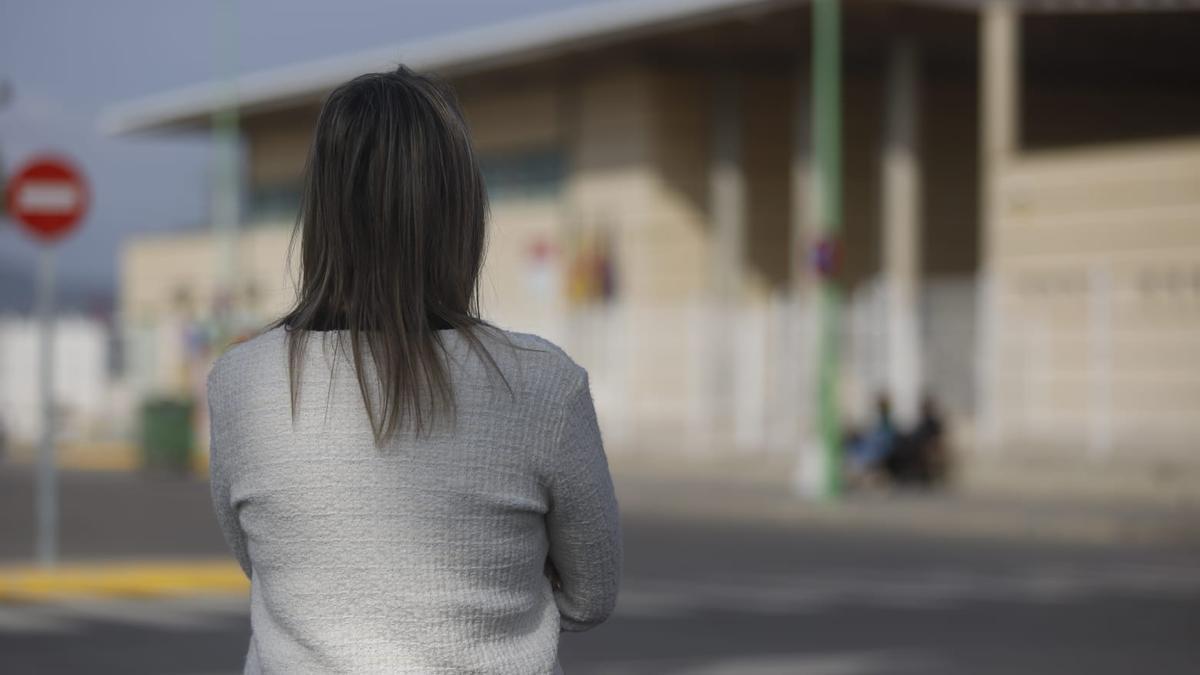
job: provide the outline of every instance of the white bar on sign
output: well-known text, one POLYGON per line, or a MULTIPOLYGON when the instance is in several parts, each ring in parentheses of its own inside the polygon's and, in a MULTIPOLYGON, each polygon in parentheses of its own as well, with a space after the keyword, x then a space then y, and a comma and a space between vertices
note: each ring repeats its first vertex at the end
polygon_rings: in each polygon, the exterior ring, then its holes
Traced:
POLYGON ((46 181, 44 182, 31 182, 23 184, 17 196, 17 205, 19 210, 25 212, 57 213, 73 211, 77 206, 80 195, 77 186, 71 183, 58 181, 54 182, 46 181))

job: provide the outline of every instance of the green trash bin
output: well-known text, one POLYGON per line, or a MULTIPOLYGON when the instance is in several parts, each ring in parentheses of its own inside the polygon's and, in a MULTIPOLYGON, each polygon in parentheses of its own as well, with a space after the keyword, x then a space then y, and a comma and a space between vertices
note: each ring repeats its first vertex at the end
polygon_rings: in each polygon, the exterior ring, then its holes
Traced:
POLYGON ((141 447, 142 467, 147 470, 163 470, 181 475, 190 471, 194 444, 192 424, 193 402, 187 399, 171 398, 154 398, 144 401, 141 412, 141 447))

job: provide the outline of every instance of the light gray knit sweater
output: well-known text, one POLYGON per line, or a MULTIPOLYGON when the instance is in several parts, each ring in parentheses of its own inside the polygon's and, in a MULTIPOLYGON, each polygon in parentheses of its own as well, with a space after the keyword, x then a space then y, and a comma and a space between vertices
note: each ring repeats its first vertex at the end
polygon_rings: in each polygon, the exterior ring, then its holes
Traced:
POLYGON ((251 635, 245 673, 556 673, 559 630, 584 630, 605 621, 615 606, 622 556, 618 512, 585 371, 551 343, 534 336, 506 332, 515 350, 497 336, 481 336, 514 391, 510 393, 456 331, 442 331, 457 405, 457 424, 421 438, 401 433, 382 449, 376 448, 351 363, 331 348, 333 333, 314 333, 306 350, 296 420, 291 415, 284 329, 273 329, 226 352, 211 369, 208 386, 212 437, 211 471, 214 508, 229 545, 251 581, 251 635), (556 590, 547 575, 548 558, 562 581, 556 590))

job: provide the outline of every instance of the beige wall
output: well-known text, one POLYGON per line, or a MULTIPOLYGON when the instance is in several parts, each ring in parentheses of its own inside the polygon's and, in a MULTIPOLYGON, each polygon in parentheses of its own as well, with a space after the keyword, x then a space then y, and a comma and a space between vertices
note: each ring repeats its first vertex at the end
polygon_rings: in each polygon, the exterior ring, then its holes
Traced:
POLYGON ((744 84, 744 159, 747 178, 747 227, 746 248, 747 280, 755 296, 761 297, 786 291, 791 280, 789 248, 791 223, 791 167, 795 128, 796 84, 792 78, 749 73, 744 84))
POLYGON ((215 275, 216 265, 211 233, 206 232, 152 235, 127 240, 121 251, 119 309, 123 321, 136 323, 151 322, 166 314, 179 311, 195 312, 201 307, 210 308, 215 294, 215 275))
MULTIPOLYGON (((158 234, 128 240, 121 251, 119 309, 124 322, 131 324, 151 323, 165 316, 210 317, 216 298, 218 271, 218 251, 216 239, 210 231, 174 234, 158 234)), ((280 315, 291 301, 293 291, 286 264, 290 229, 281 227, 260 227, 243 232, 239 239, 237 285, 235 289, 239 306, 253 315, 266 318, 280 315)))
MULTIPOLYGON (((203 385, 213 354, 206 350, 192 351, 184 337, 191 330, 212 325, 219 275, 219 245, 213 233, 206 231, 174 234, 158 234, 127 240, 121 252, 119 306, 125 355, 127 382, 136 401, 150 394, 188 395, 203 401, 203 385)), ((235 331, 252 331, 283 315, 292 298, 292 288, 285 262, 290 228, 263 226, 242 233, 239 239, 236 284, 233 290, 237 301, 232 317, 235 331)))
POLYGON ((562 127, 560 94, 553 81, 544 77, 532 77, 503 88, 466 87, 459 92, 460 103, 468 120, 476 150, 481 153, 549 146, 561 142, 562 127))
POLYGON ((1122 458, 1193 454, 1200 431, 1200 349, 1200 148, 1200 140, 1181 139, 1162 143, 1098 146, 1084 150, 1046 151, 1019 156, 1000 177, 1001 216, 991 257, 996 271, 995 337, 998 343, 994 397, 1002 444, 1090 451, 1096 457, 1118 455, 1122 458))
MULTIPOLYGON (((698 69, 657 71, 654 76, 655 131, 654 150, 660 192, 656 220, 675 254, 666 259, 661 273, 670 274, 674 282, 671 297, 693 299, 712 290, 709 275, 713 223, 710 218, 709 167, 713 128, 712 114, 715 77, 713 71, 698 69)), ((792 211, 791 178, 796 82, 786 75, 739 72, 741 147, 745 185, 743 285, 745 301, 763 303, 771 293, 784 292, 791 278, 789 248, 792 211)))
POLYGON ((712 264, 711 239, 714 227, 709 219, 709 158, 711 139, 711 74, 694 71, 664 71, 653 74, 653 159, 657 181, 653 238, 658 259, 656 299, 660 301, 691 302, 711 289, 710 268, 712 264))
MULTIPOLYGON (((739 75, 745 206, 742 314, 734 318, 713 315, 713 258, 709 195, 714 75, 706 68, 653 66, 618 60, 573 71, 537 70, 508 72, 502 79, 476 78, 460 83, 459 94, 481 157, 559 147, 567 160, 567 173, 561 194, 493 198, 488 251, 480 289, 484 315, 506 327, 539 333, 559 343, 593 372, 593 389, 614 439, 680 438, 680 431, 706 427, 718 394, 730 399, 727 408, 750 401, 750 413, 732 415, 722 433, 755 425, 772 385, 771 355, 793 354, 792 339, 779 332, 781 299, 790 279, 791 155, 794 143, 796 86, 793 73, 746 70, 739 75), (619 301, 612 305, 572 305, 566 290, 566 272, 575 246, 599 229, 608 233, 615 248, 619 301), (735 350, 729 371, 711 382, 713 349, 735 350), (542 245, 554 254, 538 259, 532 251, 542 245), (712 341, 715 332, 729 332, 731 341, 712 341)), ((179 313, 183 295, 192 312, 203 314, 211 307, 216 264, 213 241, 206 233, 131 241, 125 254, 122 307, 131 323, 179 313)), ((881 82, 870 78, 847 83, 846 274, 853 285, 862 285, 878 272, 878 137, 882 125, 881 82)), ((278 185, 299 179, 316 111, 305 109, 273 113, 245 121, 249 151, 248 178, 252 185, 278 185)), ((240 255, 242 299, 253 287, 251 313, 265 320, 280 313, 292 296, 283 265, 289 228, 262 226, 246 231, 240 255)), ((960 249, 972 238, 955 230, 972 224, 969 199, 957 197, 935 207, 934 229, 960 249)), ((959 140, 933 140, 931 155, 940 160, 959 140)))
POLYGON ((248 172, 247 178, 251 186, 258 185, 286 184, 300 179, 318 112, 317 108, 306 107, 276 112, 245 120, 243 131, 247 142, 248 172))
POLYGON ((978 156, 976 148, 979 133, 976 108, 977 92, 972 80, 952 77, 939 78, 934 73, 924 83, 919 114, 919 151, 923 177, 921 203, 923 236, 922 257, 924 274, 934 279, 953 278, 973 278, 978 271, 979 249, 978 156))
MULTIPOLYGON (((530 197, 511 196, 492 199, 487 252, 481 280, 481 308, 485 317, 508 327, 558 336, 562 333, 561 317, 566 301, 562 286, 566 243, 560 226, 561 210, 556 199, 549 195, 530 197), (554 253, 547 259, 535 259, 534 248, 539 245, 548 246, 554 253)), ((561 144, 561 118, 557 91, 545 77, 519 78, 503 87, 466 86, 459 90, 460 102, 470 125, 477 152, 482 156, 556 147, 561 144)))
POLYGON ((619 301, 612 307, 580 307, 572 317, 563 344, 592 374, 594 393, 614 437, 651 434, 661 427, 677 428, 682 419, 686 364, 680 349, 679 324, 646 321, 659 308, 678 304, 686 297, 696 255, 695 247, 684 237, 678 237, 678 221, 662 212, 660 186, 655 165, 655 117, 653 73, 634 65, 594 71, 568 87, 568 125, 570 178, 563 205, 564 227, 572 239, 581 240, 596 230, 607 230, 614 250, 619 301))
POLYGON ((670 265, 664 265, 665 245, 662 223, 656 219, 658 188, 653 164, 654 146, 652 83, 650 73, 641 68, 624 68, 592 75, 578 86, 573 107, 575 116, 570 149, 570 175, 565 210, 569 228, 577 232, 595 228, 610 228, 615 237, 622 295, 632 303, 669 298, 673 292, 670 265))

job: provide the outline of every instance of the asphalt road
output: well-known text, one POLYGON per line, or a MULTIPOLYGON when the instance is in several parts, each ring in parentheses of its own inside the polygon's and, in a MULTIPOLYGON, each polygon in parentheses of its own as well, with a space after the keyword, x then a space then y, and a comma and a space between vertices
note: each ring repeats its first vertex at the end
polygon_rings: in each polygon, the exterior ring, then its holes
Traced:
MULTIPOLYGON (((595 631, 562 638, 562 661, 567 672, 579 675, 622 674, 841 675, 940 674, 1195 673, 1200 656, 1200 558, 1194 549, 1122 548, 841 531, 797 525, 705 524, 629 514, 625 518, 627 557, 625 585, 616 617, 595 631)), ((243 599, 197 598, 171 601, 106 600, 31 606, 0 605, 0 672, 210 675, 238 672, 249 629, 243 599)), ((208 518, 205 483, 76 474, 65 479, 64 549, 69 556, 217 552, 221 543, 208 518)), ((17 559, 28 555, 25 475, 0 470, 0 558, 17 559)))

